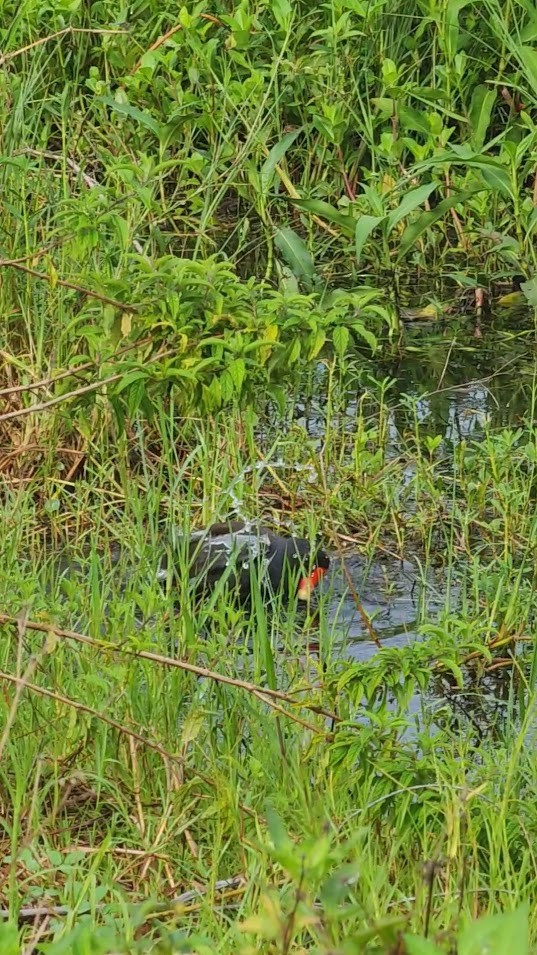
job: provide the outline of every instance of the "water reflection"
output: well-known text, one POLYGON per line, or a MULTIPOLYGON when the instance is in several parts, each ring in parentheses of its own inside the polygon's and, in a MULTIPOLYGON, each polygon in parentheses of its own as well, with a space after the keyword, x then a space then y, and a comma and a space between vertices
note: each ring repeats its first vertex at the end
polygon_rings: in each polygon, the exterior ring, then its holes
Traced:
MULTIPOLYGON (((387 360, 355 363, 340 386, 343 396, 344 411, 330 420, 330 427, 342 434, 355 432, 358 414, 369 408, 367 394, 383 393, 387 411, 388 458, 399 456, 418 425, 420 436, 441 437, 443 468, 451 470, 454 450, 462 440, 479 439, 485 430, 517 426, 527 416, 537 372, 537 362, 532 349, 534 329, 522 329, 516 333, 497 322, 482 330, 483 338, 472 341, 468 324, 461 323, 458 329, 412 328, 408 334, 404 349, 387 360)), ((447 601, 445 580, 441 577, 424 581, 417 563, 379 560, 370 565, 357 554, 347 558, 347 568, 365 610, 372 617, 383 646, 401 646, 418 638, 420 620, 435 618, 447 601)), ((331 622, 338 630, 350 656, 359 660, 369 659, 377 650, 369 638, 340 571, 334 570, 331 622)), ((327 395, 330 385, 330 369, 320 364, 303 389, 309 397, 295 405, 295 417, 313 438, 322 443, 327 429, 327 395)), ((402 466, 401 481, 406 484, 413 478, 414 468, 411 462, 402 466)), ((370 404, 372 422, 377 421, 379 404, 372 397, 370 404)), ((452 591, 448 596, 452 607, 458 596, 452 591)))
MULTIPOLYGON (((391 558, 369 561, 359 555, 351 554, 345 557, 345 566, 361 605, 369 618, 381 645, 385 647, 400 647, 420 638, 418 631, 420 622, 425 616, 436 617, 446 601, 444 573, 439 572, 436 580, 432 570, 424 580, 417 564, 408 560, 401 561, 391 558)), ((333 631, 338 633, 347 656, 357 660, 367 660, 376 653, 378 647, 369 639, 354 598, 350 593, 341 565, 336 562, 330 579, 330 608, 329 617, 333 631)))

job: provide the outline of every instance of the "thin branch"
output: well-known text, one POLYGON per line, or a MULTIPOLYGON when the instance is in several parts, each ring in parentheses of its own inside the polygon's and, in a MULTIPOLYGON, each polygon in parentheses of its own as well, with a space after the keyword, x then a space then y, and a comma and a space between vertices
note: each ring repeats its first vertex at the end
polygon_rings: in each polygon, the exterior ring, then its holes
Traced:
MULTIPOLYGON (((93 298, 104 303, 125 311, 136 311, 138 306, 132 304, 121 302, 74 283, 56 277, 53 284, 73 290, 90 298, 93 298)), ((51 277, 27 266, 18 261, 5 259, 0 261, 0 268, 4 268, 9 267, 22 272, 43 281, 51 283, 51 277)))
MULTIPOLYGON (((56 397, 47 401, 32 405, 27 408, 19 409, 0 415, 0 422, 27 416, 34 413, 41 412, 72 398, 76 398, 80 396, 102 388, 124 377, 125 373, 122 371, 106 378, 89 384, 56 397)), ((146 366, 164 358, 170 357, 176 353, 175 349, 171 349, 163 353, 160 353, 148 359, 145 363, 146 366)))
MULTIPOLYGON (((56 906, 23 906, 18 913, 18 921, 27 921, 39 918, 62 917, 70 915, 74 910, 64 905, 56 906)), ((186 904, 208 894, 211 889, 200 886, 199 889, 189 890, 169 900, 155 903, 156 912, 169 909, 186 904)), ((214 886, 214 892, 219 894, 245 887, 245 879, 241 876, 217 881, 214 886)), ((0 908, 0 919, 9 919, 12 914, 8 908, 0 908)), ((99 909, 106 907, 107 903, 101 902, 95 906, 99 909)))
MULTIPOLYGON (((177 24, 156 40, 147 50, 143 55, 156 50, 168 40, 183 29, 182 24, 177 24)), ((224 26, 223 22, 213 15, 205 13, 199 14, 200 18, 208 21, 220 26, 224 26)), ((131 75, 135 74, 141 66, 143 56, 131 70, 131 75)))
POLYGON ((128 31, 123 29, 89 28, 80 28, 68 26, 45 37, 41 38, 14 51, 0 56, 0 67, 19 56, 29 51, 45 44, 52 40, 62 37, 69 34, 112 35, 128 35, 128 31))
MULTIPOLYGON (((38 158, 48 159, 60 163, 65 163, 72 172, 81 177, 86 186, 91 189, 99 187, 100 183, 94 178, 85 172, 79 164, 70 157, 66 157, 61 154, 57 154, 53 152, 28 148, 23 151, 23 154, 28 154, 38 158)), ((138 239, 133 238, 132 243, 134 250, 141 256, 145 255, 143 247, 138 239)))
MULTIPOLYGON (((80 372, 99 367, 103 363, 96 360, 92 360, 82 364, 73 366, 58 374, 26 385, 19 385, 4 389, 0 389, 0 396, 7 396, 18 393, 35 390, 41 387, 46 388, 67 377, 76 377, 80 372)), ((114 355, 114 359, 118 359, 128 352, 134 349, 151 343, 151 337, 147 337, 130 344, 121 349, 114 355)), ((0 351, 0 355, 3 355, 7 361, 14 360, 10 358, 9 353, 0 351)))
POLYGON ((6 397, 11 395, 23 393, 23 392, 36 390, 40 388, 48 388, 53 384, 67 377, 74 377, 80 373, 95 367, 96 362, 92 361, 88 361, 65 371, 55 376, 42 379, 33 383, 29 384, 13 386, 8 388, 0 389, 0 397, 6 397))
POLYGON ((121 734, 125 735, 137 741, 159 753, 165 760, 182 763, 181 758, 169 752, 159 744, 148 739, 135 731, 128 728, 97 710, 93 708, 30 682, 23 677, 18 677, 12 674, 0 670, 0 679, 39 695, 46 697, 80 712, 84 712, 91 716, 96 718, 115 729, 121 734))
POLYGON ((46 410, 65 401, 99 389, 108 385, 122 378, 125 372, 120 372, 105 379, 95 382, 89 384, 56 397, 47 401, 35 404, 28 407, 11 411, 0 416, 0 422, 25 417, 31 414, 46 410))
MULTIPOLYGON (((48 623, 28 620, 24 622, 27 629, 52 634, 60 638, 69 639, 92 647, 100 652, 116 652, 151 661, 161 666, 180 669, 200 677, 241 689, 255 696, 261 694, 265 703, 271 706, 271 700, 277 700, 293 707, 299 707, 337 722, 342 721, 339 716, 315 704, 295 699, 288 694, 269 688, 262 687, 235 677, 231 677, 187 662, 144 650, 135 650, 103 641, 98 641, 87 635, 75 631, 60 629, 48 623)), ((16 624, 18 618, 4 613, 0 613, 0 623, 16 624)), ((292 720, 297 718, 286 713, 292 720)), ((320 732, 317 727, 314 732, 320 732)))

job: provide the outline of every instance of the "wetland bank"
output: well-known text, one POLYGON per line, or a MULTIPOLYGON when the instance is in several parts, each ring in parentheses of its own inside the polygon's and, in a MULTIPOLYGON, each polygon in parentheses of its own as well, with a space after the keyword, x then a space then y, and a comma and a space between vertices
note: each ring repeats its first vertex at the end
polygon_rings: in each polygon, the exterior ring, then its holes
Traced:
POLYGON ((133 953, 366 953, 529 952, 536 938, 535 585, 536 518, 535 211, 536 127, 535 10, 527 3, 300 2, 130 5, 31 2, 19 7, 7 0, 0 53, 0 462, 1 466, 0 951, 51 955, 133 953), (196 602, 183 554, 173 588, 157 584, 158 565, 171 539, 233 515, 323 543, 332 563, 316 602, 304 611, 254 592, 247 610, 224 595, 196 602))

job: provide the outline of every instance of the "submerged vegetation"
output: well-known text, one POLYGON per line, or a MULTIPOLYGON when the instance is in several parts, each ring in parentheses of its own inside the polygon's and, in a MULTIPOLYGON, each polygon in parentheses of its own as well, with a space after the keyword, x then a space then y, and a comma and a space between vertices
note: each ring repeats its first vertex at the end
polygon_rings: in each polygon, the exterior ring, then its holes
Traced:
POLYGON ((537 9, 527 0, 402 0, 269 0, 193 4, 4 0, 0 39, 0 472, 3 478, 0 523, 0 951, 7 954, 224 953, 425 955, 528 952, 537 939, 536 913, 527 907, 537 888, 535 553, 537 541, 534 328, 537 201, 537 9), (155 579, 160 557, 183 534, 234 514, 324 541, 335 567, 317 603, 306 610, 265 603, 258 588, 248 611, 218 592, 200 605, 194 598, 180 547, 178 583, 162 588, 155 579), (398 567, 409 573, 413 617, 402 636, 385 626, 381 610, 397 603, 398 567), (480 387, 474 435, 461 419, 452 394, 471 377, 480 387), (484 306, 510 289, 524 309, 498 332, 484 306), (462 322, 467 364, 459 380, 451 378, 463 309, 471 309, 472 338, 462 322), (428 342, 410 319, 442 319, 428 342), (372 567, 383 585, 369 593, 372 567))

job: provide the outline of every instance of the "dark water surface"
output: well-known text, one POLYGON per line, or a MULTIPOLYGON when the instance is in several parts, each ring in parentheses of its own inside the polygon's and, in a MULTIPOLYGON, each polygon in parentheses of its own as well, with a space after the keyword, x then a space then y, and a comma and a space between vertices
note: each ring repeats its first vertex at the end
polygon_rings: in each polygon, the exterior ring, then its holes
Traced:
MULTIPOLYGON (((537 378, 537 351, 534 326, 522 327, 519 317, 515 326, 509 316, 500 317, 480 327, 477 339, 472 321, 463 321, 445 327, 421 325, 407 330, 405 349, 391 359, 376 366, 375 379, 392 379, 385 398, 389 408, 389 439, 394 457, 403 450, 402 436, 414 431, 416 418, 422 434, 442 437, 442 450, 448 471, 453 450, 462 439, 479 439, 484 432, 507 427, 516 428, 531 414, 534 383, 537 378)), ((429 578, 424 581, 418 562, 409 555, 408 560, 384 559, 369 563, 362 557, 351 553, 346 558, 346 565, 358 595, 384 646, 401 646, 418 638, 417 628, 421 620, 435 618, 443 607, 457 600, 456 589, 447 594, 445 580, 429 578)), ((331 614, 335 627, 340 628, 345 637, 347 653, 357 659, 367 659, 377 651, 369 638, 352 598, 348 593, 342 573, 335 567, 331 582, 334 593, 331 614)), ((298 405, 297 416, 311 434, 322 440, 324 429, 323 396, 323 375, 319 373, 317 398, 298 405)), ((343 417, 337 425, 352 430, 363 385, 363 374, 353 393, 349 385, 349 398, 343 417)))

